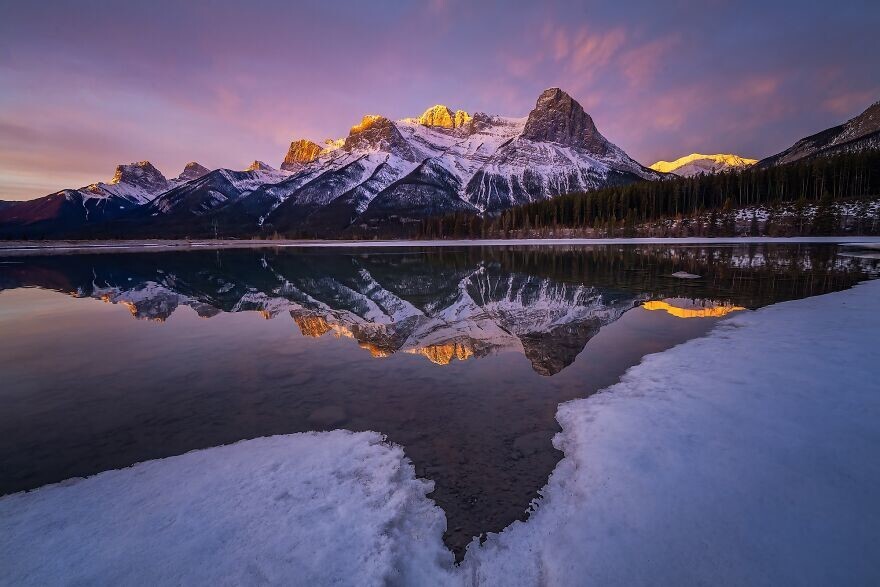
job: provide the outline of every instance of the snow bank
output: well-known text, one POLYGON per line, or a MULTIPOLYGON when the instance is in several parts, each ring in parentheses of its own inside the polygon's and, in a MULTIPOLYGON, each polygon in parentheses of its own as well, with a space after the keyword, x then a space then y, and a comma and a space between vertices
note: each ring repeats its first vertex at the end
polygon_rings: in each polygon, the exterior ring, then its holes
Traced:
POLYGON ((592 397, 561 405, 557 416, 564 430, 553 441, 565 452, 531 518, 469 547, 464 563, 456 568, 441 542, 444 516, 425 496, 431 484, 417 479, 401 448, 381 443, 380 434, 339 431, 258 439, 143 464, 0 499, 0 566, 9 584, 301 584, 670 585, 847 585, 880 583, 880 424, 880 365, 878 359, 880 280, 846 291, 734 315, 706 337, 647 358, 616 385, 592 397))
POLYGON ((432 484, 414 479, 414 471, 400 448, 381 443, 379 434, 338 431, 262 438, 155 461, 0 499, 0 583, 11 585, 68 585, 72 584, 149 585, 362 584, 427 584, 452 567, 453 558, 440 541, 445 525, 444 513, 425 497, 432 484))
POLYGON ((491 537, 482 548, 471 544, 466 561, 475 583, 518 585, 554 584, 643 585, 857 585, 880 583, 880 457, 880 317, 874 308, 880 298, 880 280, 847 291, 773 306, 727 320, 709 336, 648 357, 617 384, 592 397, 563 404, 556 415, 564 430, 554 441, 566 455, 551 476, 542 505, 526 524, 518 522, 502 533, 491 537))

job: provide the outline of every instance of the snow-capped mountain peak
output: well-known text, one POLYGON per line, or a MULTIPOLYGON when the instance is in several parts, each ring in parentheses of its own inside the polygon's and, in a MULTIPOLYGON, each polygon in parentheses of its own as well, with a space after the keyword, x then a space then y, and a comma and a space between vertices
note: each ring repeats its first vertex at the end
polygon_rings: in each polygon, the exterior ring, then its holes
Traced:
POLYGON ((745 168, 755 164, 758 160, 745 158, 732 154, 717 154, 709 155, 697 153, 693 153, 671 161, 658 161, 649 167, 654 170, 665 173, 673 173, 680 176, 687 177, 702 174, 711 174, 726 171, 745 168))
POLYGON ((134 163, 118 165, 111 180, 107 183, 99 182, 85 187, 78 190, 86 197, 105 199, 111 197, 118 197, 130 203, 141 204, 149 201, 154 197, 169 188, 169 182, 165 176, 148 161, 140 161, 134 163))

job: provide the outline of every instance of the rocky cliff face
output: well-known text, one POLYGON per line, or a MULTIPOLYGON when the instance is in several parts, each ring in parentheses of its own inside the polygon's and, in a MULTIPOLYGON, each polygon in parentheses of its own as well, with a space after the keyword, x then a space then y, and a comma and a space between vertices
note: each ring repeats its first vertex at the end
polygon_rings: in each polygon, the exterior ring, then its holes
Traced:
POLYGON ((143 188, 144 190, 155 191, 164 189, 167 185, 167 180, 163 174, 148 161, 141 161, 139 162, 117 166, 113 177, 109 183, 113 185, 126 184, 143 188))
POLYGON ((435 105, 424 112, 418 119, 419 124, 430 127, 436 127, 450 129, 461 128, 471 120, 471 116, 466 112, 462 110, 453 111, 444 105, 435 105))
POLYGON ((281 169, 289 171, 297 171, 316 160, 322 149, 318 144, 306 139, 301 139, 292 142, 281 166, 281 169))
POLYGON ((551 142, 587 150, 600 157, 608 155, 611 145, 598 131, 592 119, 573 98, 559 88, 551 88, 546 90, 539 96, 535 108, 530 112, 522 134, 523 138, 538 142, 551 142))
POLYGON ((380 151, 399 156, 405 159, 414 160, 415 156, 409 143, 404 139, 396 125, 391 120, 379 115, 365 115, 360 123, 352 127, 348 136, 344 141, 343 148, 347 151, 380 151))

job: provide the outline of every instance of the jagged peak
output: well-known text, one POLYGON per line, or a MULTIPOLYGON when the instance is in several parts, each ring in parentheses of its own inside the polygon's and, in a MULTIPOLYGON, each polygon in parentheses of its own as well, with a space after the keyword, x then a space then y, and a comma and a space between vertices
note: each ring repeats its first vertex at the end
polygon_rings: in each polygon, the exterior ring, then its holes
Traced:
POLYGON ((263 162, 258 160, 254 160, 244 171, 276 171, 274 168, 263 162))
POLYGON ((744 158, 733 154, 709 154, 693 153, 671 161, 658 161, 650 166, 650 169, 665 173, 670 173, 683 166, 696 161, 706 160, 729 167, 745 167, 753 165, 758 161, 755 159, 744 158))
POLYGON ((389 119, 381 115, 370 114, 364 115, 360 123, 351 127, 349 134, 352 135, 360 133, 375 127, 384 126, 392 123, 389 119))
POLYGON ((202 165, 195 161, 191 161, 185 164, 183 171, 177 178, 181 180, 192 180, 200 178, 210 172, 210 170, 202 165))
POLYGON ((120 183, 133 183, 138 184, 166 182, 167 180, 161 172, 147 160, 117 165, 113 177, 109 182, 110 185, 116 185, 120 183))
POLYGON ((427 109, 417 120, 418 123, 430 127, 453 128, 458 128, 469 122, 472 118, 466 111, 460 110, 454 111, 445 105, 437 104, 427 109))
POLYGON ((586 113, 582 106, 566 92, 555 86, 543 91, 537 99, 535 107, 529 114, 522 135, 526 139, 553 142, 587 150, 598 156, 605 156, 614 148, 597 129, 590 115, 586 113))
POLYGON ((300 139, 291 142, 290 146, 280 168, 289 171, 295 171, 316 160, 323 150, 321 146, 314 142, 308 139, 300 139))

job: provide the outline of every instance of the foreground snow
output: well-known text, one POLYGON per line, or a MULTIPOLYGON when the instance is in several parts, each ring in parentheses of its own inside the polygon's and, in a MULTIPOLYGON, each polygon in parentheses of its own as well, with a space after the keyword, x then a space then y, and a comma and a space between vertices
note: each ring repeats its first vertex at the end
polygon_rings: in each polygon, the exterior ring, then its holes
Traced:
POLYGON ((78 481, 68 482, 0 499, 0 585, 164 585, 349 584, 376 585, 385 582, 426 585, 422 571, 452 566, 453 556, 439 540, 446 523, 442 511, 424 497, 433 485, 414 478, 414 471, 400 448, 381 443, 379 434, 338 431, 263 438, 145 463, 78 481))
POLYGON ((880 487, 880 367, 877 362, 880 280, 847 291, 736 314, 708 336, 645 359, 616 385, 592 397, 561 405, 557 416, 564 430, 554 441, 566 453, 548 482, 541 504, 527 523, 517 522, 479 547, 475 540, 459 568, 442 546, 443 514, 424 496, 431 486, 416 479, 400 448, 381 443, 378 434, 335 432, 259 439, 193 453, 0 499, 0 568, 12 584, 110 583, 197 584, 484 584, 491 585, 673 584, 877 584, 880 579, 880 510, 875 499, 880 487))

